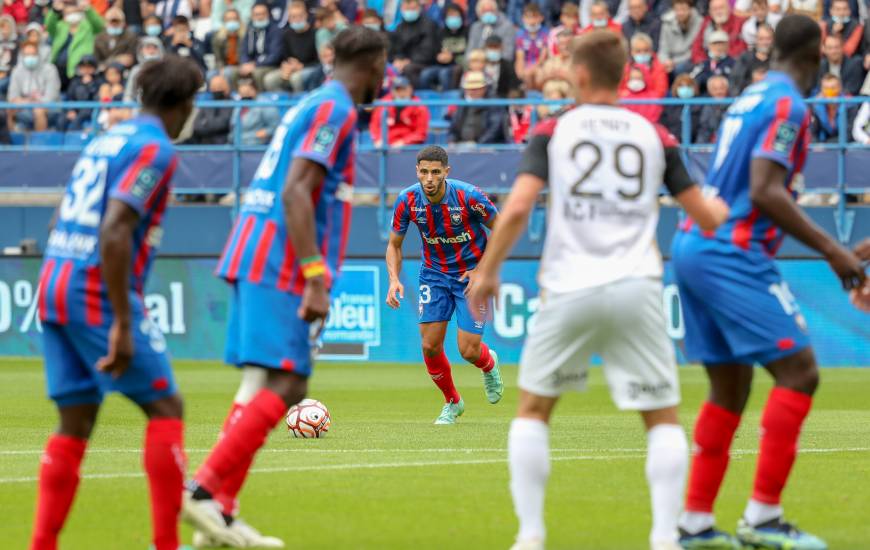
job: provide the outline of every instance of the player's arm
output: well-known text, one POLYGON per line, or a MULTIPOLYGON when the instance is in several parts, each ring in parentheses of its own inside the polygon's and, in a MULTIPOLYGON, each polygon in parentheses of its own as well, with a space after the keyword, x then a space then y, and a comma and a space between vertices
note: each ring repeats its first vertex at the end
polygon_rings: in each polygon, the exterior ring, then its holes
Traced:
POLYGON ((387 295, 387 304, 394 309, 398 308, 400 304, 400 300, 404 298, 404 289, 400 279, 401 266, 403 257, 402 252, 402 246, 404 239, 404 234, 400 234, 396 232, 391 231, 386 251, 386 268, 388 273, 389 283, 389 289, 387 295))
POLYGON ((108 354, 98 361, 97 370, 110 373, 115 377, 122 375, 127 369, 133 354, 132 319, 130 300, 130 277, 133 241, 133 234, 139 222, 139 214, 134 208, 119 199, 109 199, 100 230, 100 264, 114 318, 110 333, 108 354))
MULTIPOLYGON (((870 313, 870 279, 865 279, 864 284, 859 288, 852 291, 850 296, 852 301, 855 306, 864 311, 870 313)), ((870 261, 870 238, 865 238, 855 249, 855 253, 866 266, 870 261)))
POLYGON ((298 312, 299 317, 308 323, 327 318, 329 307, 329 297, 325 279, 326 267, 317 245, 313 198, 314 192, 323 185, 326 174, 326 167, 319 163, 304 157, 295 157, 292 162, 281 196, 289 239, 292 245, 306 281, 301 305, 298 312))
POLYGON ((772 159, 756 157, 752 160, 750 171, 750 198, 761 213, 770 219, 785 232, 824 256, 847 290, 858 288, 865 279, 864 270, 859 259, 816 225, 796 203, 784 183, 788 174, 788 167, 772 159))

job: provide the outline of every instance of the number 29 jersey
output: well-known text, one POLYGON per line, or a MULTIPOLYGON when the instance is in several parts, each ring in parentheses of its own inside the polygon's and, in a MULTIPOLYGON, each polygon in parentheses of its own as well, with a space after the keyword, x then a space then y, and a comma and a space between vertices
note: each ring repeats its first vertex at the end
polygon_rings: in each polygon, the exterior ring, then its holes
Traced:
POLYGON ((662 260, 656 244, 656 229, 658 221, 658 195, 663 182, 674 196, 694 185, 681 161, 676 139, 663 128, 632 112, 616 106, 585 104, 543 122, 537 127, 522 160, 519 172, 534 175, 547 182, 549 189, 549 206, 546 237, 539 275, 539 286, 548 292, 567 293, 607 284, 629 277, 662 277, 662 260))
POLYGON ((38 306, 41 320, 58 324, 79 323, 99 327, 110 322, 112 314, 101 272, 99 235, 102 219, 110 199, 121 200, 139 214, 139 222, 133 234, 130 289, 139 299, 134 301, 134 307, 141 306, 141 297, 154 255, 162 236, 161 223, 170 193, 170 181, 177 163, 175 150, 159 119, 149 115, 143 115, 117 125, 93 140, 85 149, 75 165, 57 213, 54 227, 50 234, 39 281, 38 306))

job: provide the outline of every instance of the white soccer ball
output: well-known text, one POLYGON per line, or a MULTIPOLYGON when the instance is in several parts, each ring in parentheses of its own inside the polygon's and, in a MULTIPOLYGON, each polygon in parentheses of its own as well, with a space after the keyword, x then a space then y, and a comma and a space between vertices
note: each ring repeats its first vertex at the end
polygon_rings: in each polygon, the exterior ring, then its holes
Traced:
POLYGON ((305 399, 290 408, 285 419, 289 431, 295 438, 323 438, 329 430, 331 425, 331 419, 329 411, 323 403, 314 399, 305 399))

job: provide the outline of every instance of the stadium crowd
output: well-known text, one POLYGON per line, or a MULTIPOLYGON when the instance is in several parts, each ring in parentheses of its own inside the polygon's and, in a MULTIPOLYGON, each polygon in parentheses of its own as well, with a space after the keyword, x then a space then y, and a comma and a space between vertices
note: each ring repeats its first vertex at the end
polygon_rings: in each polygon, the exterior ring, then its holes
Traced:
MULTIPOLYGON (((142 62, 168 55, 191 57, 208 79, 202 98, 253 100, 268 92, 270 99, 309 91, 331 78, 334 55, 330 42, 347 25, 363 25, 384 32, 389 42, 389 60, 383 88, 383 99, 568 97, 568 45, 572 37, 594 28, 606 28, 627 38, 631 56, 619 91, 624 99, 732 97, 765 75, 776 25, 785 13, 805 13, 818 21, 823 33, 823 63, 813 95, 824 99, 870 94, 870 25, 866 25, 869 0, 580 0, 579 4, 557 0, 256 0, 32 0, 3 0, 0 22, 0 99, 13 103, 53 103, 66 100, 107 102, 134 99, 136 74, 142 62)), ((372 142, 397 146, 426 143, 431 125, 442 124, 450 143, 523 143, 533 122, 559 111, 558 105, 496 107, 468 106, 435 109, 414 105, 387 108, 386 127, 380 107, 367 118, 372 142)), ((243 145, 267 143, 281 118, 275 107, 241 108, 236 118, 228 107, 199 107, 189 144, 227 144, 238 120, 243 145)), ((32 109, 8 109, 0 118, 0 143, 9 143, 10 132, 90 130, 94 126, 105 128, 131 114, 128 109, 32 109)), ((700 143, 713 143, 725 105, 692 106, 691 140, 700 143)), ((836 105, 814 105, 812 132, 816 142, 836 141, 840 130, 836 105)), ((681 135, 681 106, 633 105, 631 109, 681 135)), ((848 139, 870 145, 870 102, 848 108, 848 139)))

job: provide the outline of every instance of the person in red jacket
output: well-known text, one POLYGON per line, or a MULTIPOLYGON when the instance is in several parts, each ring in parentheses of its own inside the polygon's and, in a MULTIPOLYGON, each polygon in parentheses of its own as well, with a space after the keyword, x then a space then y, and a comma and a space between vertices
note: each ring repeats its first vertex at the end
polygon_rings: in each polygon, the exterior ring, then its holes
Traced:
POLYGON ((592 23, 581 30, 581 34, 596 29, 608 29, 621 36, 622 34, 622 25, 613 19, 609 10, 608 4, 602 0, 596 0, 591 6, 589 12, 592 23))
POLYGON ((692 46, 692 63, 697 64, 706 61, 708 57, 706 47, 708 40, 708 35, 715 31, 720 30, 727 33, 729 37, 729 50, 728 55, 732 58, 736 59, 748 48, 741 35, 744 19, 733 14, 728 0, 710 0, 709 7, 709 15, 705 18, 700 30, 692 46))
POLYGON ((630 42, 631 63, 626 65, 622 82, 620 86, 620 91, 627 89, 631 68, 635 66, 641 66, 646 68, 647 72, 645 91, 652 97, 663 98, 668 90, 668 76, 664 67, 660 62, 653 49, 653 39, 645 33, 639 32, 633 35, 630 42))
POLYGON ((33 0, 3 0, 2 7, 2 15, 10 15, 18 25, 25 25, 28 21, 28 13, 33 5, 33 0))
MULTIPOLYGON (((628 68, 628 78, 624 85, 619 87, 619 99, 642 100, 659 99, 663 96, 652 90, 649 84, 652 79, 649 68, 644 65, 635 63, 631 63, 628 68)), ((663 110, 663 105, 643 104, 634 104, 625 106, 625 108, 642 116, 653 123, 658 123, 663 110)))
MULTIPOLYGON (((383 144, 383 131, 382 127, 383 109, 387 110, 387 143, 389 147, 398 147, 415 144, 421 144, 425 142, 428 131, 430 116, 428 108, 422 105, 399 107, 394 106, 374 108, 370 122, 370 130, 374 144, 380 148, 383 144)), ((393 80, 391 92, 382 98, 383 101, 400 100, 420 100, 414 94, 414 90, 407 78, 400 76, 393 80)))

